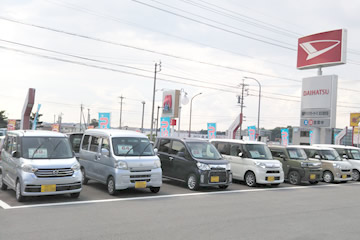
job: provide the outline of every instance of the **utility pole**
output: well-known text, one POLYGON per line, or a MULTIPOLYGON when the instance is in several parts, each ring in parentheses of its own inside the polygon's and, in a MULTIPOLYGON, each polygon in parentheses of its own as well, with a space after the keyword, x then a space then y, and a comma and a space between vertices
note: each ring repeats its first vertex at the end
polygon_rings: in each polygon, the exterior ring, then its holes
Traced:
POLYGON ((145 101, 140 102, 143 104, 142 113, 142 118, 141 131, 143 134, 144 130, 143 126, 144 122, 144 113, 145 101))
POLYGON ((157 109, 157 114, 156 127, 156 131, 155 129, 156 134, 155 134, 157 138, 158 130, 159 126, 158 128, 159 118, 159 109, 162 107, 158 106, 157 109))
POLYGON ((124 97, 122 95, 118 98, 120 98, 120 116, 119 125, 119 129, 123 128, 121 127, 122 117, 122 106, 124 97))
POLYGON ((90 110, 88 107, 88 111, 87 122, 88 127, 90 124, 90 110))
POLYGON ((240 84, 242 88, 241 101, 240 105, 241 109, 240 116, 240 121, 239 123, 240 127, 239 125, 240 133, 240 139, 242 139, 242 131, 243 115, 244 99, 244 89, 245 87, 244 80, 243 78, 243 82, 244 83, 240 84))
POLYGON ((157 72, 160 72, 161 70, 161 60, 159 63, 155 63, 154 78, 153 95, 152 107, 151 122, 150 139, 150 141, 153 141, 153 133, 154 117, 154 111, 155 99, 156 83, 156 78, 157 72))
POLYGON ((82 123, 83 109, 83 104, 81 104, 80 109, 81 109, 80 114, 80 133, 82 130, 82 123))

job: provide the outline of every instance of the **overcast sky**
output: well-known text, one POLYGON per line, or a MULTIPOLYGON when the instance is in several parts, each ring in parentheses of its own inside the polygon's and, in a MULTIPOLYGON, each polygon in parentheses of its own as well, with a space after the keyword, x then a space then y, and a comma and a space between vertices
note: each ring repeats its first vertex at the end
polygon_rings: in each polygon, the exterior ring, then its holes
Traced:
MULTIPOLYGON (((122 126, 141 127, 142 101, 145 101, 145 127, 150 128, 154 64, 161 61, 161 70, 158 74, 156 98, 156 106, 161 105, 162 89, 183 89, 191 97, 201 92, 193 101, 192 130, 206 129, 207 122, 217 122, 217 130, 227 130, 240 111, 236 96, 241 92, 239 85, 245 76, 256 78, 262 85, 262 93, 260 127, 270 128, 300 125, 301 78, 316 76, 318 70, 296 70, 297 38, 319 32, 344 28, 348 29, 348 64, 323 69, 323 75, 335 74, 339 76, 337 127, 342 128, 349 125, 350 112, 359 112, 360 102, 360 48, 359 1, 323 1, 304 0, 300 1, 195 0, 106 0, 102 1, 84 0, 0 0, 0 7, 0 110, 5 110, 9 119, 20 119, 25 98, 28 88, 36 88, 36 104, 41 103, 42 121, 53 122, 55 115, 63 114, 63 122, 80 122, 80 104, 84 105, 85 110, 90 109, 91 118, 98 118, 98 112, 111 112, 111 127, 119 127, 119 95, 124 97, 122 126)), ((258 86, 254 80, 245 80, 249 90, 244 102, 245 127, 257 124, 258 86)), ((190 106, 182 106, 181 129, 188 130, 190 106)))

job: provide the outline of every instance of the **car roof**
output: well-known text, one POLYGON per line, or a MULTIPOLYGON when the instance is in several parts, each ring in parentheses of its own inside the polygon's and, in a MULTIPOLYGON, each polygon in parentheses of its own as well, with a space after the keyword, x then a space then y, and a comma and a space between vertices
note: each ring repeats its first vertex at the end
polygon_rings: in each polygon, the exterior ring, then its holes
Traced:
POLYGON ((23 137, 66 137, 66 135, 65 134, 53 131, 41 130, 13 130, 7 132, 8 135, 13 134, 23 137))
POLYGON ((348 149, 355 149, 359 150, 359 148, 352 146, 339 145, 329 144, 314 144, 313 146, 325 147, 332 148, 348 149))
POLYGON ((90 135, 94 135, 112 137, 133 137, 146 138, 148 137, 144 134, 134 131, 129 130, 111 129, 87 129, 84 134, 90 135))
POLYGON ((185 142, 208 142, 208 139, 196 138, 189 138, 183 137, 185 138, 177 137, 159 137, 156 139, 163 139, 178 140, 185 142))
POLYGON ((324 150, 334 150, 333 148, 325 147, 321 146, 320 148, 320 146, 310 145, 289 145, 290 148, 290 146, 296 148, 309 149, 324 150))
POLYGON ((267 145, 263 142, 255 141, 246 140, 234 139, 213 139, 209 141, 211 142, 218 141, 231 143, 248 144, 258 144, 267 145))

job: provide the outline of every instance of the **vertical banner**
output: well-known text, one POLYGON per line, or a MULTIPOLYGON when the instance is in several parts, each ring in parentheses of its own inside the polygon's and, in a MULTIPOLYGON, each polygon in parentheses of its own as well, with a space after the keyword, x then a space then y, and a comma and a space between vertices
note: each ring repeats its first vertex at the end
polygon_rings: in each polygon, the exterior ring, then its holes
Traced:
POLYGON ((313 132, 311 129, 309 132, 309 144, 312 145, 313 143, 313 132))
POLYGON ((256 139, 256 126, 248 126, 248 132, 249 140, 251 141, 255 141, 256 139))
POLYGON ((59 132, 60 130, 60 125, 58 124, 53 124, 51 125, 52 131, 59 132))
POLYGON ((9 119, 8 122, 7 126, 7 130, 15 130, 16 126, 16 120, 14 119, 9 119))
POLYGON ((32 130, 36 130, 37 124, 37 120, 39 111, 41 107, 41 104, 38 104, 37 112, 36 112, 33 123, 32 128, 32 130))
POLYGON ((99 113, 99 128, 102 129, 110 129, 110 113, 99 113))
POLYGON ((281 143, 283 146, 287 146, 289 143, 289 130, 287 129, 281 129, 281 143))
POLYGON ((170 124, 171 118, 169 117, 161 117, 160 122, 160 136, 162 137, 166 137, 170 136, 170 124))
POLYGON ((215 139, 216 137, 216 123, 207 123, 208 137, 208 139, 215 139))

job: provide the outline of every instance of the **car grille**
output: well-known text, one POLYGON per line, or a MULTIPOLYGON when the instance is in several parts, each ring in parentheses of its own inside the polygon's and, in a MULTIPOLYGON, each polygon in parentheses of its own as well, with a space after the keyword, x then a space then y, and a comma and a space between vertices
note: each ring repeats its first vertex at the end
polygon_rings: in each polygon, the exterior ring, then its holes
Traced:
MULTIPOLYGON (((81 187, 81 182, 75 182, 77 183, 67 184, 56 184, 56 192, 61 191, 73 190, 80 189, 81 187)), ((25 192, 41 192, 41 185, 26 185, 25 188, 25 192)))
POLYGON ((268 171, 265 173, 270 174, 279 174, 280 172, 281 171, 271 170, 273 171, 268 171))
POLYGON ((131 183, 135 183, 137 181, 144 181, 149 182, 151 179, 151 175, 131 175, 130 177, 130 181, 131 183))
POLYGON ((340 171, 345 172, 347 172, 345 173, 350 172, 350 169, 343 169, 340 171))
POLYGON ((68 177, 73 175, 74 171, 70 168, 60 168, 58 169, 38 169, 35 173, 35 175, 39 178, 44 178, 61 177, 68 177))
MULTIPOLYGON (((211 182, 211 177, 218 176, 219 178, 219 183, 226 183, 227 181, 227 172, 225 171, 211 171, 209 174, 208 181, 210 184, 215 182, 211 182)), ((216 183, 218 183, 217 181, 216 183)))

